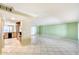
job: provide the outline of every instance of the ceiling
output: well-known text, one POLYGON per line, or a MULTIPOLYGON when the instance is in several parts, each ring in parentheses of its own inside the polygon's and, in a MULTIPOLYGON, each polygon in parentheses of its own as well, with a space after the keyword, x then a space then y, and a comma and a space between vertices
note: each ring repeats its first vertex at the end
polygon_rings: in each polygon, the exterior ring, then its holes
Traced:
POLYGON ((38 23, 42 24, 45 24, 50 23, 48 24, 52 23, 50 24, 54 23, 52 24, 59 23, 68 22, 75 21, 79 21, 79 4, 75 3, 6 3, 5 5, 11 6, 15 8, 14 9, 23 13, 27 14, 31 16, 36 17, 36 20, 32 21, 35 23, 33 24, 40 24, 38 23))
POLYGON ((45 17, 49 16, 53 16, 57 17, 58 16, 62 13, 65 12, 63 13, 68 12, 77 12, 79 10, 78 6, 79 8, 79 4, 75 3, 77 4, 73 3, 69 3, 71 4, 65 3, 6 3, 6 5, 13 6, 15 10, 21 11, 21 12, 32 15, 33 16, 45 17))

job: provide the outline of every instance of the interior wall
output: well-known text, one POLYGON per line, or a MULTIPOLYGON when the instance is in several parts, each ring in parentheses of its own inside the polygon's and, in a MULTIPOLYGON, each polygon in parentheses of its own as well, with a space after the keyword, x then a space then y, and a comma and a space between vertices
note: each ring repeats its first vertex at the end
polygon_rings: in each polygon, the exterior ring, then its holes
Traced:
POLYGON ((78 24, 78 41, 79 39, 79 22, 78 24))
POLYGON ((0 17, 0 55, 2 51, 2 19, 0 17))
POLYGON ((77 28, 78 24, 77 22, 74 22, 70 23, 66 23, 62 24, 50 25, 43 25, 36 27, 39 28, 39 32, 38 33, 39 35, 43 35, 46 36, 47 35, 52 37, 53 36, 63 37, 71 39, 78 39, 78 33, 77 35, 78 31, 77 33, 78 29, 77 31, 78 27, 77 28))
POLYGON ((32 25, 31 25, 34 18, 30 17, 27 18, 23 20, 22 21, 22 45, 26 45, 31 44, 31 31, 32 25))

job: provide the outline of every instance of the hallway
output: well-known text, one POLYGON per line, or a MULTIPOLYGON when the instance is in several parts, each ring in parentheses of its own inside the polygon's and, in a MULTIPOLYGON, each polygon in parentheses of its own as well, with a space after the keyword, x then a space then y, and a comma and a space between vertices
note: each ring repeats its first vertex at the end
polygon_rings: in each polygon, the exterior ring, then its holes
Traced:
POLYGON ((36 43, 30 44, 32 45, 22 46, 18 40, 14 39, 6 39, 5 41, 5 45, 3 49, 1 50, 3 50, 2 53, 2 54, 7 55, 22 55, 27 54, 25 55, 29 54, 34 55, 40 55, 38 54, 43 55, 62 55, 60 54, 65 55, 72 55, 77 54, 77 52, 76 43, 72 42, 66 40, 66 41, 62 39, 57 38, 59 39, 55 38, 50 39, 52 38, 49 38, 45 37, 47 38, 43 37, 35 37, 37 38, 36 41, 37 39, 36 43))

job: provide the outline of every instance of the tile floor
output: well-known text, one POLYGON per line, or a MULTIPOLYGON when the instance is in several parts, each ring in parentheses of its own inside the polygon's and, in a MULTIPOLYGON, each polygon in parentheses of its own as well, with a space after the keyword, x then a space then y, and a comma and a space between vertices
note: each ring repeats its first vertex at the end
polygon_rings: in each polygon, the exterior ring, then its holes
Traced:
POLYGON ((52 38, 42 37, 33 37, 34 40, 31 45, 23 46, 21 45, 19 41, 15 38, 11 39, 6 39, 5 41, 5 45, 3 49, 2 50, 2 54, 5 55, 77 55, 78 53, 76 52, 78 52, 77 48, 77 44, 74 42, 66 40, 66 41, 63 39, 58 39, 54 38, 50 39, 52 38))

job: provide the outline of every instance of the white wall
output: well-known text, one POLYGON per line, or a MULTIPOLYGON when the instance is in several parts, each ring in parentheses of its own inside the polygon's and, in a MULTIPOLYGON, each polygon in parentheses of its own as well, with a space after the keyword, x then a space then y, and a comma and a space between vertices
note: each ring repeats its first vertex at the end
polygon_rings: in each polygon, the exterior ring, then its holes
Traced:
POLYGON ((34 19, 35 18, 29 17, 23 20, 22 21, 22 30, 23 36, 22 34, 23 38, 27 38, 30 37, 31 39, 31 34, 32 22, 34 19))
POLYGON ((26 45, 31 44, 32 39, 31 34, 32 22, 34 19, 35 18, 30 17, 26 17, 26 19, 22 20, 22 45, 26 45))
POLYGON ((2 37, 2 26, 3 22, 1 16, 0 19, 0 55, 2 51, 2 44, 3 46, 2 37))
POLYGON ((0 18, 0 40, 2 37, 2 30, 3 22, 1 16, 0 18))

